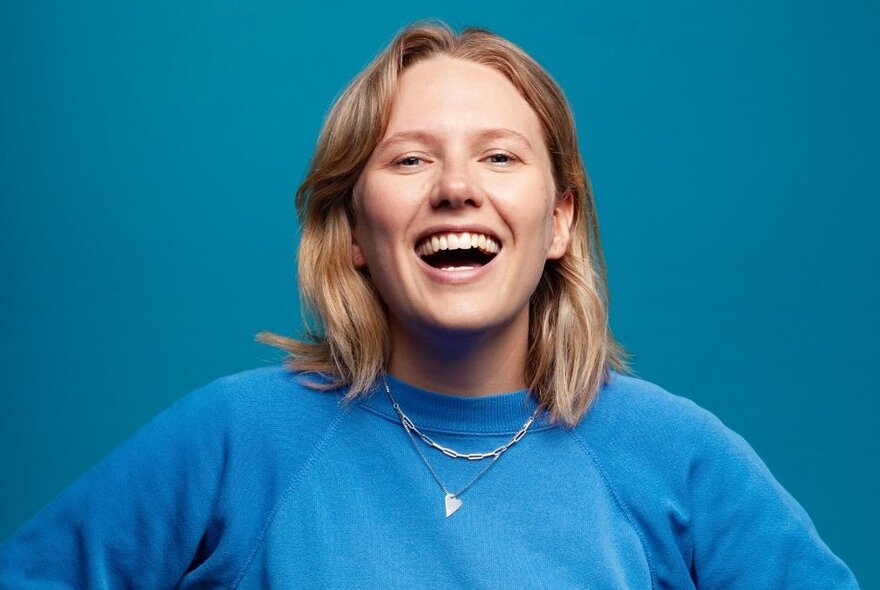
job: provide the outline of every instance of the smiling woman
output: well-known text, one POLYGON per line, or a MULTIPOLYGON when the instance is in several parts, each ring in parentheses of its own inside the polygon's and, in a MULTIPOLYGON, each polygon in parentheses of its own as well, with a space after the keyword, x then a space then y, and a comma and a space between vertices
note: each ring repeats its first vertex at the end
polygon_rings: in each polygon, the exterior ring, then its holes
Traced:
POLYGON ((308 343, 265 334, 262 339, 290 351, 292 368, 329 375, 332 386, 347 386, 350 400, 370 391, 384 370, 437 392, 476 395, 526 387, 556 422, 575 425, 612 369, 623 369, 622 355, 608 328, 607 289, 596 215, 569 106, 553 79, 521 49, 497 35, 473 28, 456 37, 446 27, 413 27, 402 34, 355 79, 334 106, 324 126, 308 176, 298 192, 298 210, 303 223, 300 256, 300 285, 306 308, 314 311, 318 323, 308 343), (477 235, 476 256, 461 248, 463 234, 477 235), (449 365, 463 369, 450 375, 449 365))
POLYGON ((851 572, 822 542, 802 508, 782 489, 748 445, 707 412, 650 384, 627 376, 608 326, 605 274, 595 212, 568 105, 552 78, 517 47, 488 31, 470 29, 458 35, 441 25, 418 25, 405 30, 352 83, 329 114, 297 203, 303 226, 299 263, 302 293, 316 323, 303 342, 265 333, 261 339, 291 352, 287 366, 251 371, 211 383, 170 408, 62 495, 0 548, 0 587, 284 588, 415 587, 490 588, 529 587, 618 588, 856 588, 851 572))
POLYGON ((354 234, 352 258, 356 268, 364 269, 387 307, 390 343, 389 372, 401 378, 439 392, 470 394, 516 390, 525 387, 522 369, 526 364, 530 301, 549 259, 560 259, 567 249, 574 201, 557 188, 542 127, 534 111, 504 76, 487 66, 454 58, 440 57, 419 62, 401 74, 384 139, 366 164, 353 190, 354 234), (459 367, 463 379, 450 384, 438 357, 459 367), (470 255, 473 234, 478 252, 480 236, 492 250, 478 256, 470 255), (430 242, 431 256, 420 257, 420 249, 426 253, 430 242), (420 343, 433 342, 429 349, 420 343))

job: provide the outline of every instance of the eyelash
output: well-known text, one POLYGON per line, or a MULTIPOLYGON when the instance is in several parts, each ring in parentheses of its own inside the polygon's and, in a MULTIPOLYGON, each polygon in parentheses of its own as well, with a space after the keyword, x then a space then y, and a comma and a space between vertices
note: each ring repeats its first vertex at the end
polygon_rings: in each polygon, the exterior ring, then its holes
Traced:
MULTIPOLYGON (((512 154, 505 152, 495 152, 485 157, 484 160, 490 160, 490 163, 499 164, 509 164, 518 161, 518 158, 512 154), (491 161, 492 158, 496 158, 501 157, 506 158, 506 160, 501 162, 497 161, 491 161)), ((420 163, 424 163, 425 159, 418 156, 405 156, 395 161, 394 165, 407 168, 414 167, 420 163)))
POLYGON ((409 160, 415 160, 419 163, 424 162, 424 158, 417 156, 405 156, 395 161, 394 164, 401 167, 413 167, 417 164, 409 163, 411 164, 405 164, 409 160))
POLYGON ((507 159, 503 162, 491 162, 497 164, 509 164, 518 161, 518 158, 512 154, 505 152, 495 152, 486 157, 486 159, 489 159, 497 157, 503 157, 507 159))

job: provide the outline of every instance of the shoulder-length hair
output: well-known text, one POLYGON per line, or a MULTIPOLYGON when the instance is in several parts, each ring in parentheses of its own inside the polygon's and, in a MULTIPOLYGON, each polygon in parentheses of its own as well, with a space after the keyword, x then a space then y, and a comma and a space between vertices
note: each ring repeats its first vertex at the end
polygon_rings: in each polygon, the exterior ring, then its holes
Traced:
POLYGON ((421 23, 406 28, 346 87, 327 115, 306 177, 297 192, 296 205, 302 227, 298 258, 300 289, 307 333, 301 341, 263 332, 258 339, 289 352, 288 365, 296 371, 321 374, 315 388, 347 387, 349 401, 369 391, 383 370, 391 353, 385 306, 366 273, 355 268, 351 256, 353 224, 352 192, 358 177, 385 131, 400 74, 418 61, 441 55, 470 61, 496 69, 508 79, 535 111, 543 127, 559 194, 574 199, 575 211, 569 248, 561 259, 547 261, 538 287, 530 299, 528 362, 524 369, 524 383, 555 421, 572 427, 581 418, 612 369, 625 370, 622 350, 614 340, 609 329, 607 281, 593 196, 579 151, 573 115, 561 89, 544 69, 518 46, 484 29, 468 28, 457 35, 445 23, 421 23))

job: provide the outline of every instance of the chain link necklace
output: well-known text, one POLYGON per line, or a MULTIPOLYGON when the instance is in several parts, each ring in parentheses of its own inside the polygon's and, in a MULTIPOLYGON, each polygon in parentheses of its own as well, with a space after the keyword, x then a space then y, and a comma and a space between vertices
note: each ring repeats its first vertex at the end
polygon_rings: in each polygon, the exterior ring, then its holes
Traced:
POLYGON ((508 442, 491 451, 483 453, 462 453, 438 444, 418 429, 401 409, 392 394, 386 378, 383 372, 382 378, 386 392, 398 417, 420 458, 427 468, 435 481, 444 493, 444 500, 445 514, 447 519, 463 505, 460 496, 482 477, 509 448, 523 438, 539 413, 540 407, 536 409, 519 430, 508 442), (429 446, 438 450, 449 457, 466 459, 475 461, 490 458, 492 459, 464 486, 457 493, 450 492, 442 482, 437 473, 423 452, 416 440, 415 434, 429 446))

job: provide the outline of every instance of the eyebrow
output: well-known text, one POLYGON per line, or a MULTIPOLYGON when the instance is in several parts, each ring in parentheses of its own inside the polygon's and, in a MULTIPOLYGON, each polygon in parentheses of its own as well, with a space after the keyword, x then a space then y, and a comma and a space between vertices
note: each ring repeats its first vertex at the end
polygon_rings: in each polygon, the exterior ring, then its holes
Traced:
MULTIPOLYGON (((521 133, 508 128, 486 128, 478 131, 472 135, 473 139, 477 141, 486 141, 496 139, 511 139, 522 143, 531 150, 535 151, 527 137, 521 133)), ((414 130, 399 132, 383 140, 376 146, 375 151, 379 151, 387 148, 395 144, 410 141, 418 141, 426 143, 436 141, 436 135, 428 131, 420 130, 414 130)))

